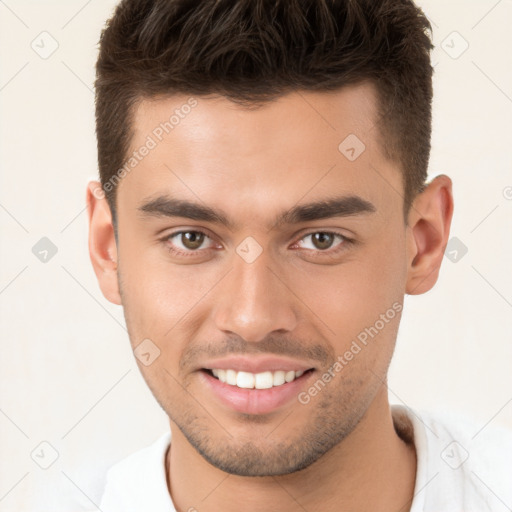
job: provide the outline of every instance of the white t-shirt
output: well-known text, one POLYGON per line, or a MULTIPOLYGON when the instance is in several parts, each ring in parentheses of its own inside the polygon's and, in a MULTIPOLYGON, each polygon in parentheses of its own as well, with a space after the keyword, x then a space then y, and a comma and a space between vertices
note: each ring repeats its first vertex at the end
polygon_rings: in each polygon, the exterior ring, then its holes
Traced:
MULTIPOLYGON (((443 418, 397 405, 392 405, 392 414, 396 426, 402 437, 414 440, 418 460, 413 503, 409 512, 510 512, 512 508, 512 431, 487 425, 483 427, 463 419, 443 418)), ((170 442, 171 435, 168 430, 151 445, 132 454, 110 468, 100 506, 102 512, 176 512, 167 488, 165 466, 165 454, 170 442)))

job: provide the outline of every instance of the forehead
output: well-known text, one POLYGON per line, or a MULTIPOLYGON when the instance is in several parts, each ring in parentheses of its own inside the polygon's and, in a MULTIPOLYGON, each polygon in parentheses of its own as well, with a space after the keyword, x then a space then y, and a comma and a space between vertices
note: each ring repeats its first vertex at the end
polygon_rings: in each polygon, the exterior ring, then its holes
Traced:
POLYGON ((223 97, 194 97, 183 95, 141 101, 134 112, 132 137, 129 154, 134 164, 120 184, 118 193, 134 205, 145 199, 165 194, 198 200, 228 210, 231 202, 237 205, 238 212, 271 211, 277 203, 289 207, 306 197, 309 201, 323 196, 357 193, 376 205, 391 199, 401 207, 400 198, 395 192, 401 188, 401 179, 397 166, 383 156, 377 126, 377 98, 372 84, 361 84, 333 92, 293 92, 254 109, 247 109, 223 97), (394 188, 393 197, 385 197, 394 188), (389 181, 388 190, 382 184, 389 181))
MULTIPOLYGON (((233 155, 241 156, 263 152, 282 153, 289 149, 299 153, 305 139, 311 141, 303 150, 310 152, 311 148, 318 146, 318 139, 325 139, 325 145, 331 146, 350 133, 357 134, 363 139, 369 139, 377 118, 377 99, 374 86, 369 82, 329 92, 296 91, 257 106, 246 108, 222 96, 200 97, 177 95, 142 100, 138 103, 134 113, 132 146, 136 147, 148 135, 154 132, 155 139, 162 136, 167 140, 179 140, 188 144, 201 143, 195 150, 207 147, 209 151, 215 147, 223 148, 228 144, 233 155)), ((373 140, 364 140, 370 144, 373 140)))

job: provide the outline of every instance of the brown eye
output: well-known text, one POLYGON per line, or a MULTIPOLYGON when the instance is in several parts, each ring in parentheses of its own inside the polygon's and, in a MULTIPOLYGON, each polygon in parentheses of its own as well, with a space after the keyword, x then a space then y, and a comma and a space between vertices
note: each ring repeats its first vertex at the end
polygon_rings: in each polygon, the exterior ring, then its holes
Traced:
POLYGON ((332 245, 334 241, 335 235, 331 233, 319 232, 309 235, 313 237, 312 238, 313 245, 318 249, 321 250, 329 249, 332 245))
POLYGON ((186 231, 182 230, 171 234, 165 237, 163 240, 168 250, 175 254, 182 255, 187 255, 200 254, 213 247, 213 240, 204 232, 197 230, 190 230, 186 231), (209 240, 211 245, 207 245, 209 240))
POLYGON ((186 232, 181 232, 181 242, 185 248, 191 250, 195 250, 201 247, 203 243, 205 236, 203 233, 194 231, 190 231, 186 232))
POLYGON ((349 239, 340 234, 333 232, 325 232, 315 232, 305 235, 299 242, 302 248, 314 251, 325 252, 334 246, 343 246, 349 242, 349 239), (339 242, 335 243, 338 238, 339 242))
POLYGON ((303 256, 314 259, 327 258, 332 258, 340 256, 346 252, 350 248, 356 244, 355 240, 340 233, 328 231, 316 231, 305 235, 292 247, 302 249, 303 256))

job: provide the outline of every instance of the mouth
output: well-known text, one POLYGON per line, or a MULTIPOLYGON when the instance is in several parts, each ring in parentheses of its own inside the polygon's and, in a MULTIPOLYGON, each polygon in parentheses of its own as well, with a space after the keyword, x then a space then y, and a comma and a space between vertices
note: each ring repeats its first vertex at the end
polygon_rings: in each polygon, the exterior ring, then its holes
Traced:
POLYGON ((248 415, 262 415, 272 413, 287 405, 292 405, 295 400, 299 406, 298 398, 299 394, 307 385, 315 370, 314 368, 294 370, 268 370, 255 373, 226 368, 203 368, 198 373, 207 393, 212 395, 213 402, 232 412, 234 411, 248 415))
POLYGON ((242 389, 255 389, 262 390, 285 385, 292 382, 309 372, 313 372, 313 368, 306 370, 289 370, 265 371, 258 373, 254 373, 243 371, 239 371, 232 369, 213 368, 215 369, 202 369, 207 373, 221 382, 231 386, 235 386, 242 389))

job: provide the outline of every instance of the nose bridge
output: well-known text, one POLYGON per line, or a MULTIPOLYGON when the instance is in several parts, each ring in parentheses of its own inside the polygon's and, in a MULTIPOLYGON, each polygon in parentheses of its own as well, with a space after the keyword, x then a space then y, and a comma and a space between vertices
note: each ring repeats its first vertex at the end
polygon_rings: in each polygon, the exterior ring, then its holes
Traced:
POLYGON ((233 259, 233 268, 222 284, 215 311, 215 321, 218 329, 235 333, 247 341, 254 342, 260 341, 272 332, 277 330, 290 331, 294 329, 297 322, 296 314, 292 300, 293 296, 282 281, 278 271, 273 271, 271 258, 263 251, 255 260, 251 262, 236 254, 233 259))

